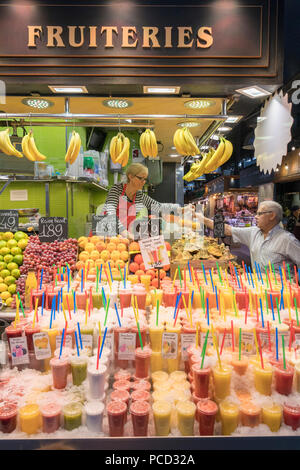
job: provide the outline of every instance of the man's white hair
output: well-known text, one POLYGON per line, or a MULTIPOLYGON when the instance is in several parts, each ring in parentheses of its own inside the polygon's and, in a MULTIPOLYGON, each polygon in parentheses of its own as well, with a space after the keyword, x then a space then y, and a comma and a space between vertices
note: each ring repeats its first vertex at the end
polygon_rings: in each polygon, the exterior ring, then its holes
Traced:
POLYGON ((276 218, 279 223, 282 219, 283 215, 283 211, 282 206, 278 203, 274 201, 270 200, 267 200, 260 203, 260 207, 264 206, 263 207, 265 211, 266 210, 274 212, 276 214, 276 218))

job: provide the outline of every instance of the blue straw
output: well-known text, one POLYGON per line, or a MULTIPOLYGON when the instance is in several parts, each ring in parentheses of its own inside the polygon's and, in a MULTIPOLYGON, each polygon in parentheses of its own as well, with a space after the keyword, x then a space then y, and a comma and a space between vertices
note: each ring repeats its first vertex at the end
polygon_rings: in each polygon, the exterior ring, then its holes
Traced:
POLYGON ((74 315, 76 311, 76 293, 74 289, 73 293, 73 297, 74 309, 74 315))
POLYGON ((281 267, 279 265, 279 271, 281 279, 282 289, 283 287, 283 279, 281 267))
POLYGON ((215 292, 216 300, 217 310, 219 310, 218 302, 217 287, 216 285, 215 287, 215 292))
POLYGON ((40 291, 42 288, 43 275, 43 271, 44 271, 42 267, 41 273, 40 286, 40 291))
POLYGON ((53 306, 52 304, 51 310, 50 323, 49 327, 51 330, 53 319, 53 306))
POLYGON ((83 292, 83 274, 84 272, 82 267, 81 274, 81 292, 83 292))
POLYGON ((43 292, 42 299, 42 306, 41 315, 43 316, 44 302, 45 292, 43 292))
POLYGON ((282 287, 281 294, 280 309, 284 309, 285 308, 284 305, 283 288, 282 287))
POLYGON ((53 319, 55 320, 56 304, 56 296, 54 296, 52 301, 53 313, 53 319))
POLYGON ((191 270, 190 266, 190 262, 188 260, 188 265, 190 280, 191 283, 192 281, 191 270))
POLYGON ((239 288, 241 288, 239 277, 236 267, 234 267, 234 268, 236 275, 236 276, 238 283, 239 288))
POLYGON ((262 326, 264 329, 264 324, 263 313, 262 302, 260 297, 259 301, 260 300, 261 315, 262 322, 262 326))
POLYGON ((68 292, 69 294, 70 286, 70 271, 69 267, 67 267, 68 279, 68 292))
POLYGON ((209 299, 207 296, 206 301, 207 316, 207 322, 209 326, 209 299))
POLYGON ((101 359, 103 349, 106 336, 107 332, 107 328, 106 326, 102 341, 101 348, 99 356, 99 359, 101 359))
POLYGON ((103 266, 101 263, 100 270, 100 276, 99 281, 101 284, 102 274, 102 270, 103 266))
POLYGON ((65 328, 63 328, 61 342, 60 348, 59 359, 61 358, 62 351, 64 338, 65 332, 65 328))
POLYGON ((278 362, 278 330, 276 327, 275 331, 276 335, 275 333, 276 339, 276 359, 278 362))
POLYGON ((214 283, 213 282, 211 269, 209 270, 211 282, 213 291, 214 291, 214 283))
POLYGON ((205 270, 203 263, 201 263, 204 276, 205 282, 207 284, 208 284, 207 281, 205 270))
POLYGON ((264 283, 261 271, 260 265, 258 263, 259 273, 260 271, 260 276, 262 284, 264 284, 264 283))
POLYGON ((121 328, 121 324, 118 311, 116 303, 114 303, 115 308, 118 320, 119 325, 121 328))
POLYGON ((249 270, 252 286, 254 289, 254 284, 252 274, 250 267, 249 266, 249 270))
POLYGON ((247 274, 248 283, 250 286, 250 280, 249 276, 248 269, 247 265, 245 265, 246 274, 247 274))
POLYGON ((57 306, 58 314, 60 310, 60 291, 58 291, 58 295, 57 306))
POLYGON ((83 349, 81 334, 79 322, 77 322, 78 332, 78 333, 80 344, 81 349, 83 349))
POLYGON ((193 289, 191 296, 191 308, 193 305, 194 291, 193 289))
POLYGON ((104 289, 102 286, 102 291, 105 302, 104 308, 106 308, 107 302, 107 300, 105 294, 104 289))
POLYGON ((63 311, 63 307, 62 309, 63 305, 63 288, 61 288, 61 311, 63 311))
POLYGON ((77 333, 75 330, 75 336, 76 344, 78 358, 80 355, 78 343, 77 333))
POLYGON ((270 295, 270 299, 272 311, 272 316, 274 322, 275 320, 274 310, 273 303, 273 298, 271 293, 270 295))
POLYGON ((113 279, 111 267, 110 262, 108 262, 109 269, 110 271, 111 279, 113 282, 113 279))
POLYGON ((175 306, 174 315, 173 319, 175 319, 177 308, 182 294, 181 292, 177 294, 175 306))

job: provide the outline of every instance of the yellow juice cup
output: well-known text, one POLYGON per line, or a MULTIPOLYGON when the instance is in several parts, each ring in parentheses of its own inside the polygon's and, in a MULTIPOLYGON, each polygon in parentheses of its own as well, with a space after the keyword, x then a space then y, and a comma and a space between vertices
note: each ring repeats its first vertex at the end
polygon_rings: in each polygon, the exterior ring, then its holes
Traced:
POLYGON ((67 314, 68 310, 68 305, 67 298, 68 298, 70 310, 72 311, 74 308, 74 300, 72 292, 70 290, 69 294, 68 292, 63 292, 63 305, 66 312, 67 314))
POLYGON ((152 276, 144 274, 146 275, 141 275, 140 280, 141 282, 145 287, 147 291, 148 292, 149 292, 151 284, 151 277, 152 276))
POLYGON ((194 435, 194 422, 195 418, 196 406, 192 401, 178 401, 176 405, 177 415, 177 425, 179 430, 183 436, 189 436, 194 435))
POLYGON ((282 417, 282 407, 278 404, 274 403, 272 404, 263 406, 262 409, 262 419, 263 423, 267 425, 270 429, 273 432, 277 432, 279 429, 281 425, 282 417))
POLYGON ((170 432, 171 418, 172 407, 170 403, 166 401, 155 401, 152 406, 153 413, 156 433, 157 436, 168 436, 170 432))
POLYGON ((162 337, 164 329, 163 326, 159 326, 153 325, 149 327, 149 331, 151 347, 152 351, 157 352, 161 352, 162 348, 162 337))
POLYGON ((158 381, 167 381, 169 378, 169 374, 166 372, 162 370, 160 370, 152 373, 151 376, 153 382, 158 381))
POLYGON ((222 434, 225 435, 229 435, 233 433, 231 432, 234 432, 238 425, 239 419, 239 410, 238 406, 234 403, 228 400, 224 400, 226 401, 221 402, 219 407, 220 411, 220 415, 222 427, 222 434))
POLYGON ((38 404, 27 404, 19 409, 19 419, 21 431, 30 434, 34 434, 38 433, 42 423, 41 413, 38 404))
POLYGON ((137 283, 139 282, 139 278, 138 275, 133 274, 129 274, 127 278, 129 282, 131 282, 132 285, 137 283))
POLYGON ((162 305, 163 294, 163 290, 161 289, 155 289, 157 290, 152 290, 150 291, 151 295, 151 303, 153 308, 156 308, 157 306, 157 300, 159 300, 159 305, 162 305))
POLYGON ((253 368, 254 376, 254 383, 256 390, 260 393, 264 395, 271 395, 271 388, 272 382, 273 370, 271 365, 265 363, 264 365, 264 369, 258 364, 253 368))
POLYGON ((155 352, 153 350, 151 355, 150 362, 151 373, 158 371, 162 370, 163 366, 163 363, 162 356, 161 352, 155 352))
POLYGON ((170 380, 173 382, 180 382, 187 379, 187 375, 184 371, 178 370, 175 371, 173 371, 170 375, 170 380))
POLYGON ((59 330, 56 328, 42 328, 42 332, 43 331, 48 333, 49 340, 52 356, 54 355, 54 351, 56 350, 56 338, 59 334, 59 330))
POLYGON ((215 396, 218 400, 226 398, 230 393, 231 378, 232 372, 232 367, 229 365, 222 365, 222 370, 217 364, 213 369, 214 388, 215 396))
POLYGON ((179 392, 189 392, 191 388, 191 386, 190 382, 186 380, 181 380, 183 381, 176 382, 172 384, 172 388, 177 394, 177 390, 179 392))
POLYGON ((157 381, 153 382, 153 390, 155 391, 159 390, 160 391, 170 391, 172 386, 171 382, 169 380, 165 381, 161 381, 155 380, 157 381))
POLYGON ((200 309, 202 307, 201 296, 199 291, 194 290, 193 303, 193 309, 200 309))
POLYGON ((167 369, 169 374, 170 374, 175 371, 178 370, 180 362, 180 354, 178 354, 178 356, 176 358, 172 359, 167 359, 167 369))

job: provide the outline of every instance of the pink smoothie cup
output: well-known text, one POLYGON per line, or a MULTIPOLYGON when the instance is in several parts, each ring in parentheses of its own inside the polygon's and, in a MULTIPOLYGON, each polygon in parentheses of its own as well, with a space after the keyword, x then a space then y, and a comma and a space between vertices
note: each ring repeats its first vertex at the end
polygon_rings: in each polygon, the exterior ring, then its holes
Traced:
POLYGON ((197 413, 199 424, 199 432, 201 436, 208 436, 214 434, 214 427, 217 411, 218 413, 218 407, 214 401, 210 400, 200 400, 197 404, 197 413))
POLYGON ((109 428, 109 435, 112 437, 122 437, 124 433, 124 426, 126 421, 127 407, 125 403, 121 401, 112 401, 107 404, 107 412, 109 428))
POLYGON ((61 357, 60 359, 55 357, 53 357, 50 361, 50 365, 52 373, 53 383, 54 388, 59 389, 63 389, 66 387, 67 383, 67 379, 69 368, 69 362, 68 360, 61 357))
POLYGON ((147 436, 148 432, 148 428, 150 408, 150 404, 145 401, 133 401, 130 408, 131 419, 132 417, 133 430, 134 436, 147 436))
POLYGON ((61 413, 61 407, 59 404, 55 403, 49 403, 41 406, 40 409, 42 417, 42 431, 45 433, 50 433, 54 432, 59 429, 60 425, 61 413))

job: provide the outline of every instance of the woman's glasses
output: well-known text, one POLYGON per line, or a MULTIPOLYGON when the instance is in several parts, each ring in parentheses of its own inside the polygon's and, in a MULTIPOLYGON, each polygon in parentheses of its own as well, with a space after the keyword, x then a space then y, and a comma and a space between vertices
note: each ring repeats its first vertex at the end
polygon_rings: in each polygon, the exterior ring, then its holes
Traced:
POLYGON ((139 179, 141 181, 145 181, 146 182, 147 181, 147 177, 145 178, 146 177, 141 177, 137 175, 134 176, 139 179))

